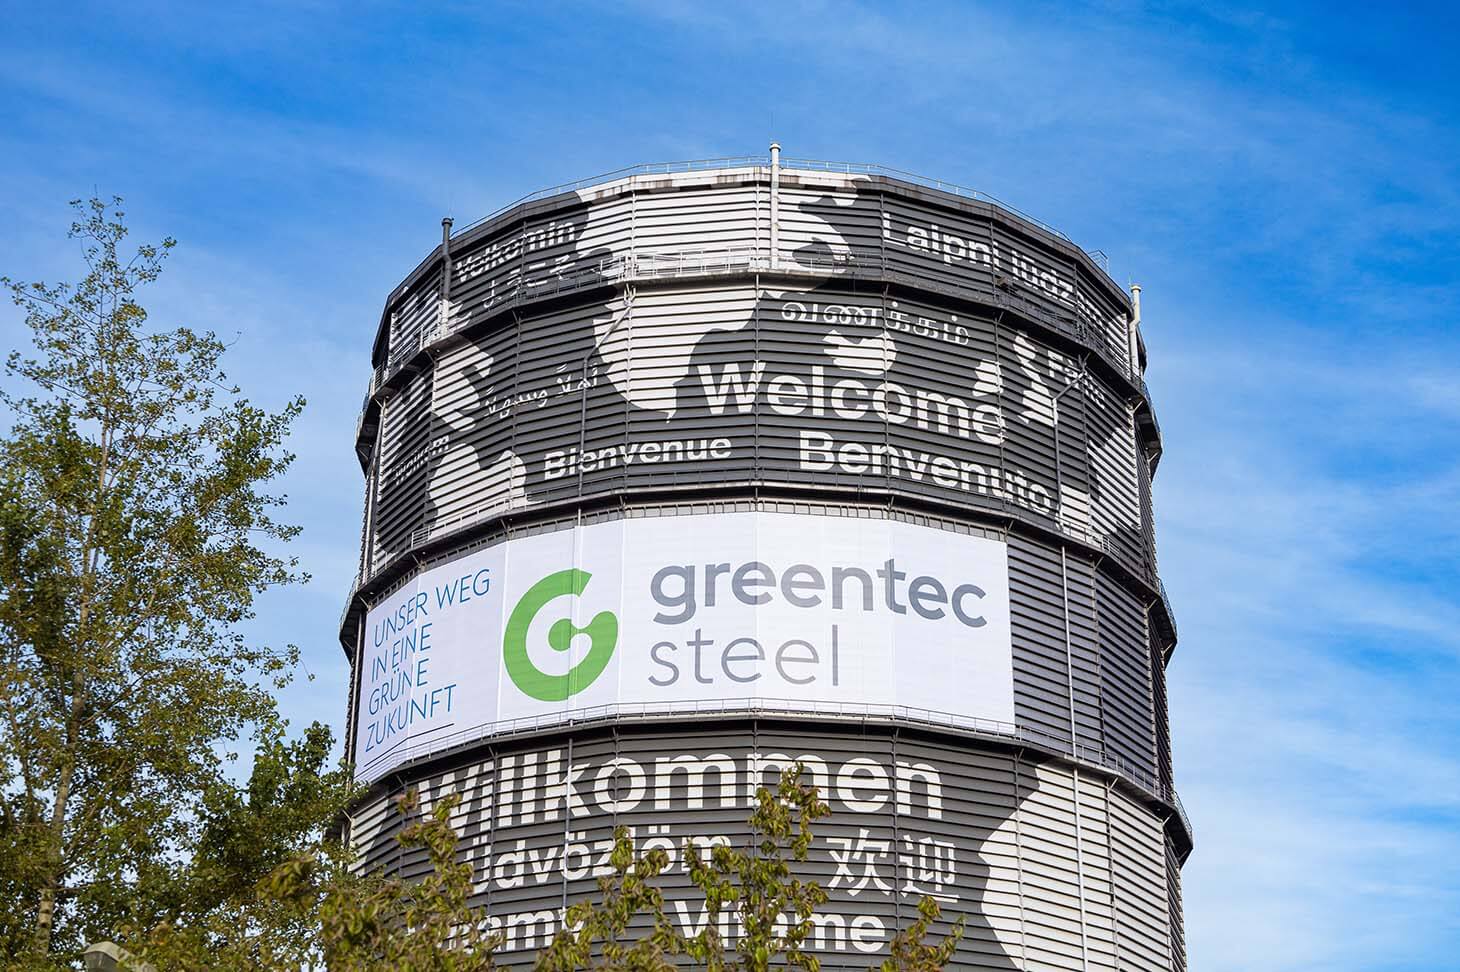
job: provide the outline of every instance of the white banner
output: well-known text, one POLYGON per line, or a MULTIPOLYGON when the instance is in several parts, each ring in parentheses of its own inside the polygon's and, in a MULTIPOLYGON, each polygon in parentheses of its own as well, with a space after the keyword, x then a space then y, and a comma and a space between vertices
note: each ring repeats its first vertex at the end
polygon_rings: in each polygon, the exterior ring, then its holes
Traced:
POLYGON ((423 573, 369 611, 360 659, 355 760, 359 779, 372 780, 405 761, 530 719, 548 723, 586 709, 640 711, 762 699, 790 711, 897 706, 920 710, 936 720, 1014 722, 1007 551, 1004 543, 887 520, 751 512, 617 520, 499 543, 423 573))

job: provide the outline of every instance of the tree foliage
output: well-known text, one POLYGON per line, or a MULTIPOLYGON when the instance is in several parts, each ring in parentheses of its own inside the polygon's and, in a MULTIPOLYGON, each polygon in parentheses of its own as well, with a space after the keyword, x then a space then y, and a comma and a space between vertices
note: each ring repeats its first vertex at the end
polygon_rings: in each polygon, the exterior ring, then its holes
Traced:
MULTIPOLYGON (((579 902, 568 909, 564 928, 537 960, 539 972, 658 972, 683 967, 683 960, 708 972, 763 972, 775 968, 820 970, 819 959, 806 948, 819 908, 829 899, 818 883, 797 876, 812 847, 814 822, 831 813, 815 786, 801 782, 802 767, 784 771, 775 791, 759 786, 749 822, 751 839, 748 846, 714 845, 707 860, 693 844, 686 847, 691 881, 703 898, 705 920, 697 934, 685 935, 666 912, 657 881, 669 862, 661 849, 636 859, 627 829, 618 827, 611 859, 612 874, 599 879, 600 900, 579 902), (733 919, 731 941, 722 934, 720 917, 728 911, 733 919)), ((936 901, 926 897, 919 904, 919 919, 894 937, 890 957, 880 965, 883 972, 933 972, 944 968, 962 938, 962 921, 936 945, 926 942, 933 922, 941 916, 936 901)))
POLYGON ((941 907, 935 899, 925 895, 918 904, 918 917, 911 925, 897 933, 890 944, 890 956, 879 965, 881 972, 939 972, 947 966, 964 934, 965 922, 961 917, 948 934, 940 942, 930 943, 927 939, 933 923, 941 917, 941 907))
POLYGON ((232 896, 188 926, 160 926, 126 943, 130 951, 157 972, 291 972, 306 968, 327 968, 335 972, 484 972, 493 968, 492 956, 499 939, 485 931, 485 914, 467 903, 472 891, 472 866, 457 861, 457 835, 448 822, 457 798, 446 799, 422 815, 414 791, 398 801, 398 810, 412 819, 396 836, 404 852, 423 848, 430 867, 418 881, 358 873, 341 843, 327 839, 290 855, 241 895, 232 896))
MULTIPOLYGON (((70 236, 80 242, 86 273, 74 284, 21 283, 1 277, 30 328, 36 351, 9 355, 0 403, 9 426, 0 438, 0 873, 0 949, 39 967, 121 927, 147 928, 185 916, 203 893, 248 879, 248 868, 217 878, 244 862, 236 841, 259 840, 259 834, 223 836, 217 823, 239 809, 228 805, 225 750, 253 726, 275 725, 273 692, 289 678, 298 651, 256 643, 241 632, 260 591, 304 579, 295 560, 276 552, 298 529, 274 518, 285 498, 268 490, 293 459, 282 444, 303 399, 270 413, 244 399, 220 369, 226 346, 212 333, 149 327, 138 291, 158 278, 174 240, 121 250, 126 233, 119 200, 78 202, 70 236), (181 868, 193 846, 209 879, 181 868)), ((303 743, 314 750, 325 744, 317 734, 303 743)))
POLYGON ((709 918, 701 932, 683 943, 684 952, 711 972, 762 972, 773 967, 819 970, 818 960, 802 948, 813 929, 811 918, 828 897, 819 884, 797 878, 793 865, 806 862, 812 840, 812 823, 831 812, 813 785, 801 783, 799 766, 783 775, 775 794, 763 786, 757 789, 756 806, 749 819, 755 845, 748 850, 721 845, 713 846, 708 860, 701 860, 697 848, 689 847, 692 882, 704 893, 709 918), (716 919, 727 906, 738 911, 739 931, 732 951, 722 939, 716 919))
POLYGON ((661 972, 675 968, 668 956, 674 954, 679 938, 664 911, 664 897, 656 882, 669 864, 667 853, 658 848, 639 858, 635 858, 633 842, 626 827, 616 826, 608 863, 612 872, 598 878, 599 900, 578 901, 567 909, 563 926, 539 956, 535 967, 542 972, 578 972, 582 970, 621 970, 625 972, 661 972), (634 928, 636 921, 647 927, 634 928))
POLYGON ((170 903, 164 919, 151 925, 122 924, 112 934, 159 970, 298 970, 317 959, 319 930, 317 910, 299 906, 298 895, 269 892, 305 875, 316 882, 323 873, 340 894, 355 894, 369 882, 350 873, 343 851, 325 830, 355 791, 347 772, 328 763, 333 742, 327 729, 315 723, 298 740, 285 740, 278 724, 266 726, 247 782, 240 787, 224 781, 210 787, 203 797, 199 837, 191 857, 176 868, 169 883, 170 903))

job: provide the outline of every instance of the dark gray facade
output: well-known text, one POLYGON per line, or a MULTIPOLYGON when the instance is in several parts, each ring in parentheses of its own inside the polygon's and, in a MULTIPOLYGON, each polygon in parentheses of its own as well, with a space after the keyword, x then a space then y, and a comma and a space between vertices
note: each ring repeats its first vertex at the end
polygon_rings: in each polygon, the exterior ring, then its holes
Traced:
POLYGON ((549 929, 545 915, 593 884, 575 855, 624 821, 644 847, 742 834, 748 795, 781 758, 801 758, 820 774, 835 812, 817 841, 817 863, 833 896, 824 937, 827 967, 865 967, 926 890, 970 924, 959 967, 1184 969, 1178 871, 1192 841, 1173 789, 1163 670, 1175 645, 1175 628, 1156 573, 1149 483, 1161 452, 1130 301, 1091 257, 1058 234, 985 198, 880 172, 742 160, 631 173, 518 204, 449 238, 389 296, 374 348, 375 371, 356 435, 367 484, 360 576, 341 627, 353 663, 366 609, 425 569, 489 542, 607 519, 749 510, 889 518, 997 539, 1008 545, 1016 723, 993 731, 960 731, 928 713, 869 710, 838 715, 743 709, 684 716, 622 711, 582 712, 572 728, 492 725, 377 782, 353 818, 352 836, 369 860, 410 872, 389 839, 388 796, 418 784, 433 798, 454 787, 482 893, 524 963, 549 929))

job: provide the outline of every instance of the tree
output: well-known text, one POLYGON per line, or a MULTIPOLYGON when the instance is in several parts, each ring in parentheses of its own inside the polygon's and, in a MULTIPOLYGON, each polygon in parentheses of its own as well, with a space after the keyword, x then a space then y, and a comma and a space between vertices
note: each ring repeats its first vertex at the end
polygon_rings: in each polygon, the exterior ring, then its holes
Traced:
POLYGON ((890 944, 890 956, 879 965, 880 972, 938 972, 946 967, 963 936, 965 923, 961 918, 940 943, 929 944, 926 939, 932 923, 941 917, 941 909, 936 900, 925 895, 918 904, 918 917, 913 924, 897 933, 890 944))
POLYGON ((273 721, 265 726, 249 778, 241 787, 226 780, 210 786, 203 796, 198 840, 192 854, 169 875, 165 919, 150 926, 123 925, 114 932, 135 955, 150 960, 158 970, 222 970, 301 969, 317 956, 319 933, 318 914, 299 905, 297 898, 260 892, 291 875, 327 873, 334 888, 354 895, 371 882, 349 873, 342 847, 325 830, 356 791, 344 767, 328 768, 332 742, 328 729, 315 723, 298 740, 284 740, 282 726, 273 721))
MULTIPOLYGON (((501 940, 486 931, 485 913, 468 905, 473 885, 471 864, 457 862, 457 837, 448 820, 459 798, 452 796, 437 803, 430 812, 414 819, 397 837, 404 849, 425 848, 431 868, 419 882, 358 876, 348 869, 348 860, 340 855, 301 854, 280 868, 261 885, 263 900, 284 902, 317 925, 318 955, 332 972, 489 972, 494 966, 493 955, 501 940)), ((398 802, 399 811, 409 816, 419 809, 417 794, 412 790, 398 802)))
POLYGON ((626 826, 616 826, 608 862, 612 872, 597 879, 601 899, 578 901, 565 912, 563 925, 547 948, 538 956, 538 972, 578 972, 582 970, 622 970, 626 972, 664 972, 675 968, 668 956, 674 954, 681 939, 664 913, 662 893, 655 882, 670 863, 664 850, 655 848, 642 858, 635 858, 633 843, 626 826), (630 930, 636 918, 646 917, 652 922, 650 930, 635 938, 630 930))
POLYGON ((812 916, 828 897, 818 883, 804 881, 794 875, 792 864, 805 863, 812 842, 812 822, 830 814, 830 807, 820 799, 816 786, 800 783, 801 766, 783 773, 776 793, 758 787, 755 807, 749 820, 756 845, 749 850, 720 845, 712 847, 709 861, 701 859, 696 848, 689 848, 691 880, 704 893, 709 918, 703 930, 680 946, 685 953, 712 972, 765 972, 781 957, 785 967, 817 970, 820 963, 802 947, 813 929, 812 916), (721 938, 716 918, 727 905, 738 908, 741 929, 732 954, 721 938))
MULTIPOLYGON (((118 927, 149 928, 186 914, 202 884, 180 865, 215 824, 199 860, 227 870, 239 857, 216 828, 227 808, 227 758, 219 752, 258 725, 278 727, 272 693, 290 678, 298 649, 258 644, 239 632, 263 589, 305 580, 294 559, 276 552, 299 529, 274 519, 285 498, 268 490, 292 461, 282 443, 304 400, 296 398, 274 413, 248 403, 220 370, 225 346, 213 333, 150 329, 137 292, 158 278, 173 239, 121 253, 126 230, 119 200, 78 202, 70 236, 81 241, 86 272, 75 285, 3 281, 32 331, 35 355, 10 354, 0 400, 10 425, 0 438, 0 866, 0 948, 39 968, 74 955, 88 937, 106 937, 118 927)), ((316 733, 305 746, 329 746, 316 733)))
MULTIPOLYGON (((245 893, 229 899, 188 925, 162 925, 127 943, 130 950, 158 972, 295 972, 303 968, 327 968, 334 972, 490 972, 498 939, 484 931, 485 915, 467 904, 472 889, 471 866, 456 861, 457 837, 448 820, 456 799, 451 797, 411 821, 397 837, 404 849, 425 849, 431 869, 418 881, 357 874, 342 844, 326 840, 291 855, 245 893)), ((397 802, 401 813, 413 817, 420 806, 413 791, 397 802)))

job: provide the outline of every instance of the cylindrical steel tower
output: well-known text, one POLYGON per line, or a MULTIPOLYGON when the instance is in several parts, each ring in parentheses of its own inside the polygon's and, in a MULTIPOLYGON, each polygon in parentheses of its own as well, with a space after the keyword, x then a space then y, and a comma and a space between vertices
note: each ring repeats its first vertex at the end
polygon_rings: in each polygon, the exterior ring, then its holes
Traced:
POLYGON ((1145 385, 1137 311, 1094 259, 1059 233, 981 194, 879 168, 780 159, 769 157, 641 167, 537 194, 451 234, 389 295, 373 349, 374 369, 356 435, 367 486, 361 570, 340 630, 353 670, 349 752, 370 789, 351 815, 350 837, 368 864, 412 873, 394 840, 389 798, 417 786, 428 803, 458 792, 457 822, 509 964, 530 962, 575 896, 591 893, 614 824, 630 825, 638 847, 669 850, 671 913, 692 933, 705 921, 683 875, 683 845, 741 840, 753 791, 799 760, 830 804, 809 864, 831 896, 814 935, 826 968, 867 967, 926 893, 968 924, 958 968, 1184 969, 1179 870, 1192 841, 1172 785, 1164 673, 1176 636, 1155 563, 1149 486, 1162 446, 1145 385))

